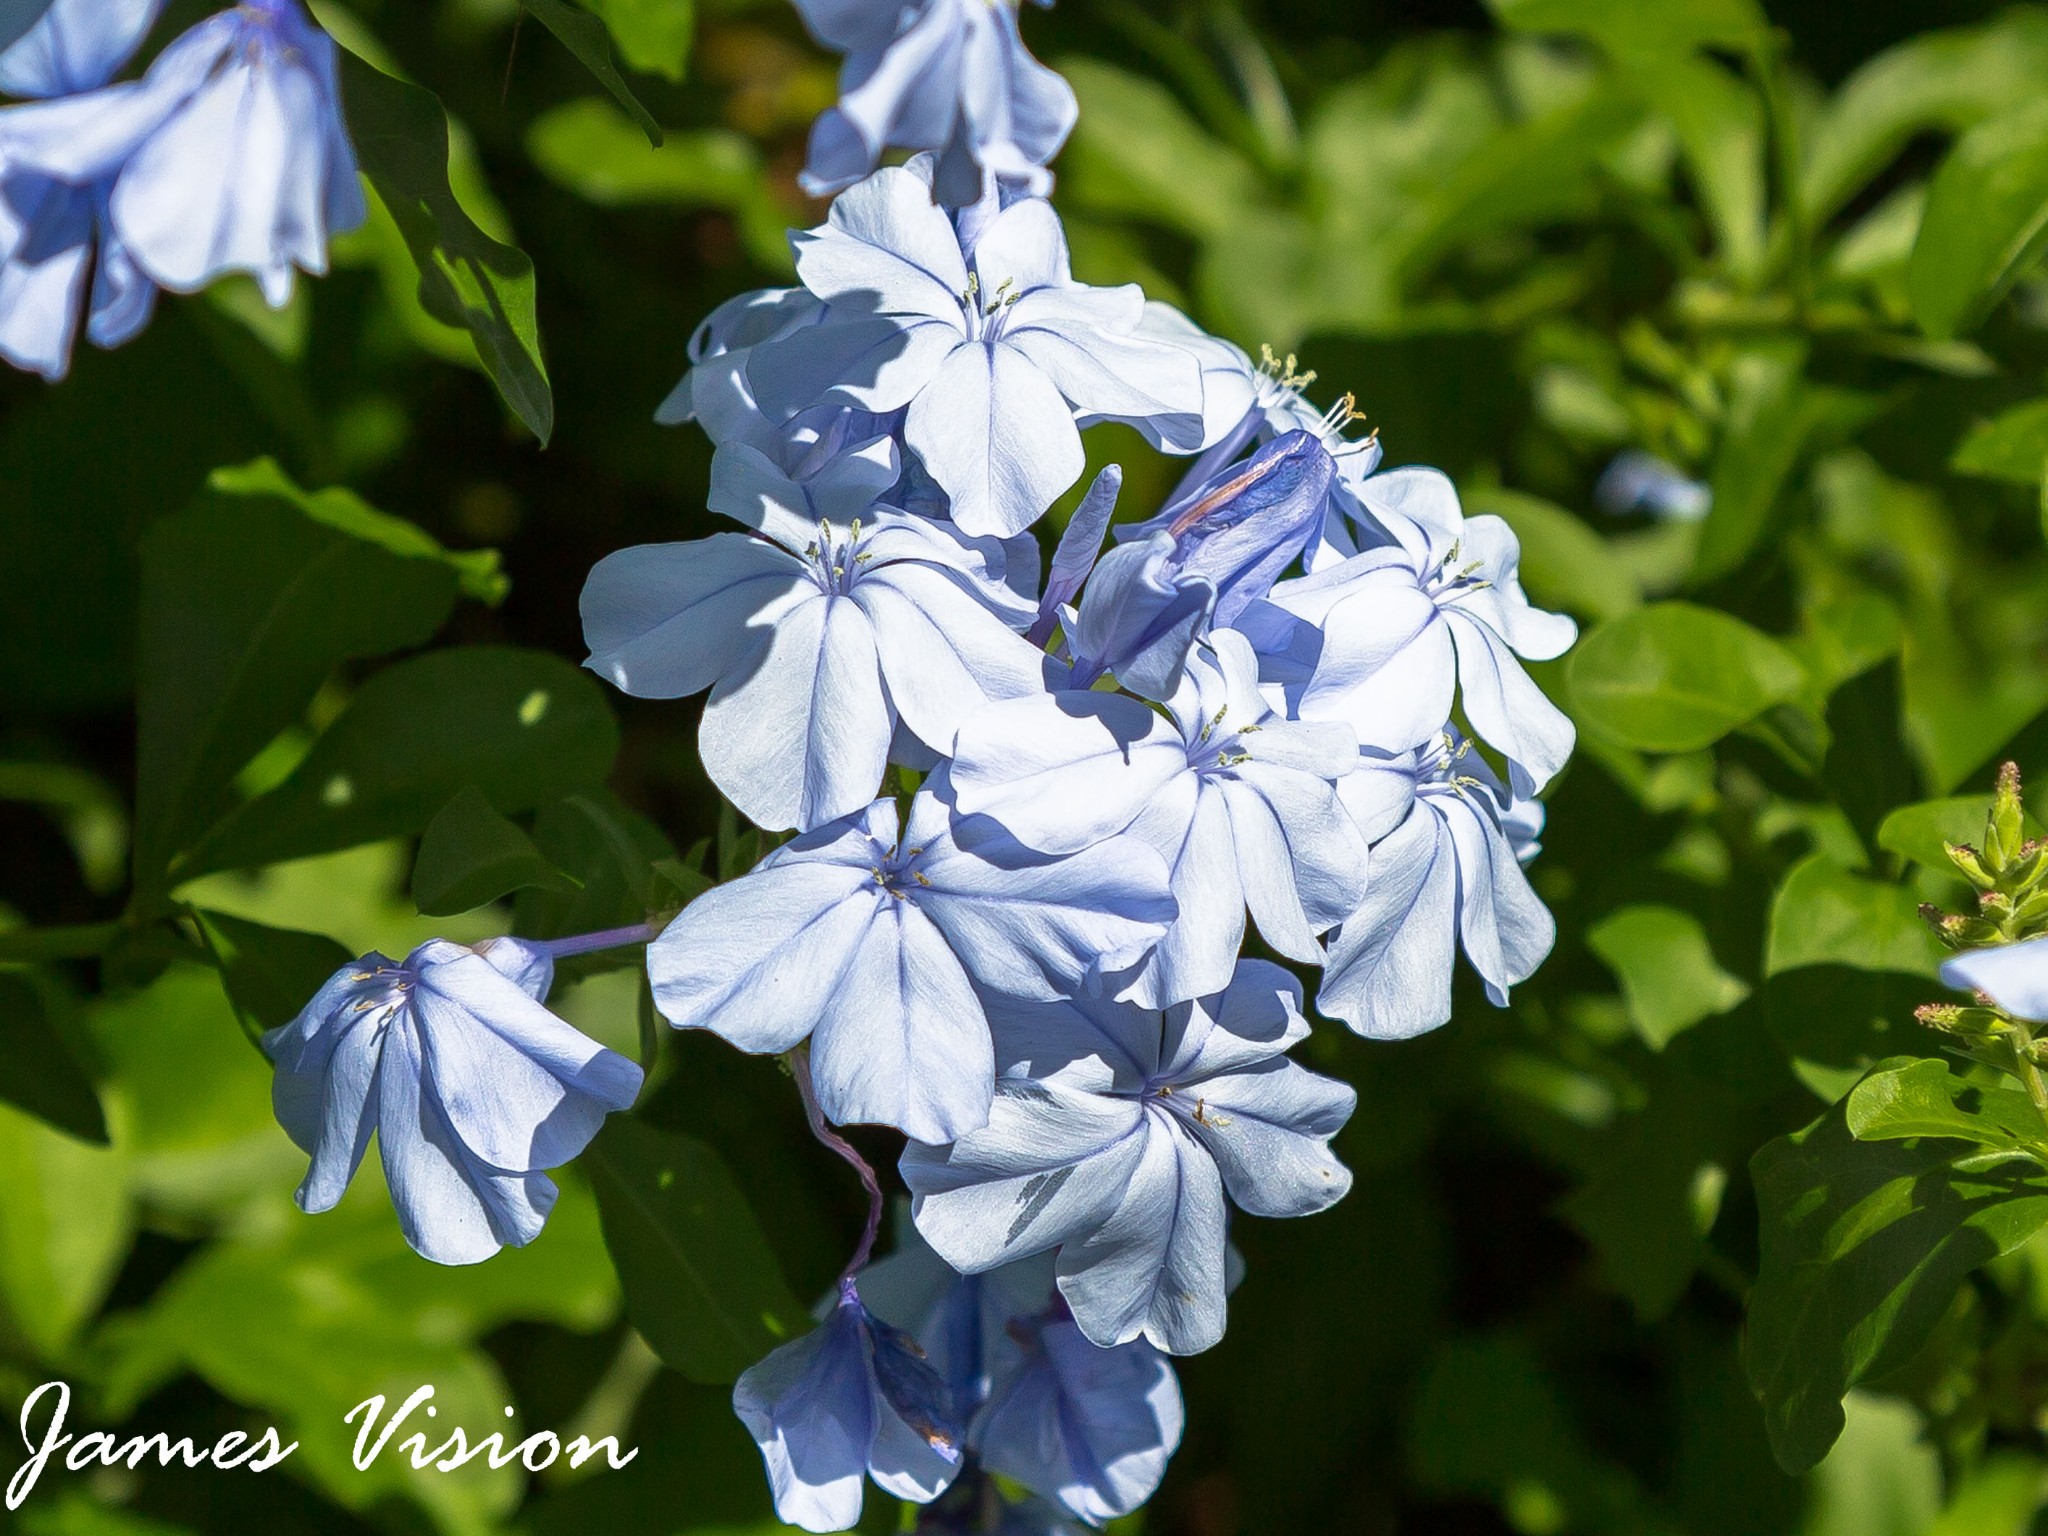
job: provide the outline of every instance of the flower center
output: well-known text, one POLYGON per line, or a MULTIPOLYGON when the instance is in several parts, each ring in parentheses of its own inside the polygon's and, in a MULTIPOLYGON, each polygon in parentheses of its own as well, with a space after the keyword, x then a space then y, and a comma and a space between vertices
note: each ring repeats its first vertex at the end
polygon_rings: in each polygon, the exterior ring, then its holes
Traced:
POLYGON ((925 852, 922 846, 905 848, 892 844, 885 852, 876 844, 877 860, 871 867, 871 874, 876 884, 897 900, 908 900, 920 889, 928 889, 933 884, 918 866, 925 852))
POLYGON ((1023 296, 1012 278, 1005 278, 992 294, 984 294, 979 272, 969 272, 966 290, 957 297, 962 310, 968 340, 992 344, 1001 339, 1010 308, 1023 296))
POLYGON ((1492 585, 1490 580, 1477 576, 1483 562, 1477 561, 1461 563, 1462 541, 1452 545, 1436 568, 1424 578, 1422 583, 1425 593, 1441 606, 1457 602, 1464 596, 1486 590, 1492 585))
POLYGON ((861 550, 862 524, 857 517, 848 528, 842 529, 824 521, 817 523, 817 537, 804 549, 804 557, 810 566, 813 580, 822 591, 830 595, 844 595, 850 592, 871 554, 861 550))
POLYGON ((1469 741, 1444 731, 1422 753, 1419 764, 1420 774, 1416 789, 1422 793, 1448 793, 1463 797, 1472 791, 1485 788, 1484 781, 1459 769, 1459 765, 1472 749, 1469 741))
POLYGON ((1203 724, 1189 750, 1190 766, 1198 773, 1217 773, 1230 770, 1254 758, 1244 738, 1260 729, 1255 722, 1232 728, 1226 728, 1230 707, 1226 704, 1203 724))
POLYGON ((1318 379, 1315 370, 1300 370, 1296 354, 1277 355, 1270 345, 1261 345, 1261 359, 1254 373, 1254 398, 1256 407, 1268 413, 1282 412, 1300 428, 1314 432, 1332 457, 1366 451, 1376 446, 1377 428, 1358 440, 1344 436, 1347 428, 1366 419, 1358 410, 1355 394, 1347 391, 1334 405, 1320 413, 1307 401, 1303 392, 1318 379))

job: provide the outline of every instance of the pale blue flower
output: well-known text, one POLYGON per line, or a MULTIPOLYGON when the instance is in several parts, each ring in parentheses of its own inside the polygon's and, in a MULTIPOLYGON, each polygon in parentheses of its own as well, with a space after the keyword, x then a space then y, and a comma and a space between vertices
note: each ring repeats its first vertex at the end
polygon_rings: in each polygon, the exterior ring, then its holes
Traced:
POLYGON ((1696 522, 1704 519, 1712 507, 1712 489, 1655 455, 1632 449, 1615 456, 1594 485, 1594 502, 1612 515, 1644 511, 1661 521, 1696 522))
POLYGON ((1101 290, 1073 282, 1059 218, 1042 200, 1019 201, 994 216, 967 257, 951 221, 915 169, 891 167, 840 194, 824 227, 795 237, 799 274, 808 290, 828 306, 821 322, 749 350, 747 369, 752 394, 778 420, 825 401, 882 413, 906 409, 902 438, 950 500, 952 518, 969 534, 1015 535, 1035 521, 1078 478, 1084 463, 1079 427, 1098 420, 1127 421, 1167 448, 1188 453, 1202 446, 1202 388, 1199 368, 1187 350, 1139 335, 1145 299, 1135 286, 1101 290))
POLYGON ((1451 1017, 1451 983, 1456 951, 1461 946, 1495 1005, 1506 1005, 1509 989, 1533 974, 1555 944, 1556 924, 1522 870, 1542 819, 1513 798, 1481 756, 1447 728, 1430 746, 1396 755, 1363 754, 1358 770, 1341 781, 1338 793, 1372 847, 1370 877, 1363 901, 1330 938, 1317 1008, 1371 1038, 1406 1038, 1438 1027, 1451 1017))
POLYGON ((1146 698, 1164 700, 1180 687, 1188 657, 1197 639, 1209 629, 1218 596, 1208 576, 1176 570, 1176 548, 1172 534, 1162 531, 1141 542, 1112 549, 1093 569, 1078 606, 1060 610, 1066 668, 1063 687, 1084 691, 1106 676, 1113 676, 1119 685, 1146 698))
POLYGON ((691 366, 657 410, 655 420, 664 426, 698 421, 716 443, 750 430, 761 414, 746 380, 746 362, 752 347, 820 321, 825 308, 803 288, 751 290, 721 304, 697 326, 686 349, 691 366))
POLYGON ((1163 718, 1138 700, 1100 692, 1048 695, 991 706, 970 716, 957 737, 951 775, 962 812, 990 817, 1026 846, 1050 853, 1076 853, 1109 834, 1128 832, 1158 849, 1167 862, 1179 915, 1156 949, 1117 983, 1123 994, 1156 1007, 1223 990, 1245 932, 1247 906, 1268 944, 1291 959, 1316 964, 1323 955, 1316 937, 1355 909, 1366 885, 1367 846, 1339 804, 1335 784, 1358 764, 1357 737, 1341 722, 1293 722, 1273 714, 1258 687, 1258 663, 1243 635, 1222 629, 1194 654, 1163 718))
POLYGON ((1033 1004, 990 997, 1002 1071, 986 1125, 944 1146, 909 1145, 901 1162, 919 1232, 950 1265, 972 1273, 1055 1248, 1057 1284, 1087 1340, 1105 1348, 1143 1337, 1172 1354, 1211 1347, 1224 1333, 1227 1277, 1225 1196, 1255 1216, 1295 1216, 1322 1210, 1346 1193, 1351 1178, 1327 1146, 1356 1103, 1350 1087, 1299 1068, 1283 1054, 1309 1032, 1295 978, 1270 962, 1240 961, 1227 992, 1164 1012, 1092 1000, 1033 1004))
POLYGON ((860 1273, 861 1291, 874 1313, 914 1335, 931 1364, 947 1381, 971 1452, 981 1465, 1054 1502, 1076 1518, 1098 1525, 1132 1511, 1156 1490, 1185 1425, 1181 1393, 1170 1363, 1143 1338, 1106 1349, 1086 1341, 1055 1294, 1052 1256, 1043 1253, 979 1274, 961 1275, 937 1255, 910 1223, 905 1222, 894 1253, 860 1273))
POLYGON ((501 937, 473 947, 433 939, 398 962, 374 952, 337 972, 293 1021, 264 1035, 263 1046, 276 1066, 272 1097, 278 1120, 313 1161, 296 1199, 307 1212, 326 1211, 339 1201, 376 1131, 385 1176, 406 1242, 435 1263, 469 1264, 536 1237, 556 1199, 556 1187, 544 1172, 580 1154, 609 1112, 630 1107, 643 1081, 638 1065, 588 1039, 542 1006, 554 976, 550 946, 501 937))
POLYGON ((1077 108, 1071 87, 1027 52, 1019 35, 1015 0, 913 0, 879 5, 872 0, 796 0, 798 10, 819 42, 848 54, 840 79, 840 101, 814 125, 802 184, 813 196, 834 193, 873 172, 885 148, 935 151, 934 188, 940 200, 954 207, 974 202, 982 194, 985 172, 1014 183, 1041 197, 1051 188, 1047 167, 1073 126, 1077 108))
POLYGON ((1043 656, 1016 633, 1032 621, 1036 608, 1004 583, 1006 553, 993 541, 973 541, 951 526, 872 504, 876 493, 896 477, 893 455, 883 440, 834 459, 802 486, 745 444, 727 445, 716 466, 711 504, 760 530, 618 551, 593 567, 580 600, 591 667, 630 695, 669 699, 712 688, 698 735, 705 769, 734 805, 763 827, 808 829, 860 810, 880 786, 900 724, 935 754, 947 751, 962 719, 989 700, 1022 696, 1040 690, 1043 656))
POLYGON ((1942 982, 1951 988, 1982 993, 2012 1017, 2034 1023, 2048 1022, 2048 938, 2036 938, 2017 943, 1965 952, 1945 960, 1940 973, 1942 982))
POLYGON ((849 1529, 860 1520, 866 1477, 897 1498, 924 1504, 948 1487, 961 1464, 961 1435, 946 1384, 911 1337, 874 1316, 862 1303, 856 1280, 843 1280, 835 1306, 818 1328, 779 1348, 741 1375, 733 1390, 733 1406, 761 1450, 779 1519, 815 1533, 849 1529))
POLYGON ((1519 544, 1508 524, 1493 515, 1449 521, 1457 502, 1447 479, 1433 470, 1405 470, 1372 477, 1387 501, 1415 511, 1409 527, 1430 532, 1422 545, 1391 544, 1315 563, 1310 574, 1281 583, 1239 620, 1261 653, 1267 679, 1283 689, 1290 716, 1342 720, 1356 729, 1360 743, 1392 754, 1425 745, 1437 735, 1457 698, 1477 735, 1507 756, 1517 796, 1531 796, 1563 767, 1576 740, 1572 723, 1525 673, 1517 657, 1546 661, 1563 653, 1577 637, 1573 620, 1532 607, 1518 582, 1519 544))
POLYGON ((887 800, 786 843, 749 874, 697 897, 649 949, 649 971, 658 1008, 677 1027, 709 1029, 745 1051, 781 1054, 808 1038, 819 1103, 832 1121, 887 1123, 925 1141, 944 1141, 984 1123, 992 1089, 993 1053, 979 988, 1049 1000, 1099 983, 1102 973, 1135 964, 1157 940, 1175 914, 1164 864, 1153 850, 1132 838, 1111 838, 1077 859, 1032 854, 986 823, 954 823, 943 769, 919 791, 900 836, 895 803, 887 800))
POLYGON ((138 49, 163 8, 164 0, 55 0, 30 29, 0 55, 0 94, 42 99, 91 91, 110 82, 138 49))

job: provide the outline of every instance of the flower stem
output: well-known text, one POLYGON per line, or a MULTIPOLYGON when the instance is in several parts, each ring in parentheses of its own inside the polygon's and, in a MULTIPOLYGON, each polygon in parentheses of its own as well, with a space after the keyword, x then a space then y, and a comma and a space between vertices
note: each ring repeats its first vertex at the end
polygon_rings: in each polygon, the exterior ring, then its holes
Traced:
POLYGON ((556 960, 609 948, 648 943, 658 931, 652 923, 641 923, 624 927, 550 940, 532 941, 535 947, 546 951, 556 960))
POLYGON ((818 1101, 810 1068, 808 1047, 800 1044, 785 1057, 799 1090, 813 1136, 855 1169, 868 1196, 869 1210, 860 1243, 840 1276, 842 1284, 856 1275, 869 1261, 879 1232, 884 1206, 884 1198, 876 1172, 852 1145, 831 1128, 818 1101))

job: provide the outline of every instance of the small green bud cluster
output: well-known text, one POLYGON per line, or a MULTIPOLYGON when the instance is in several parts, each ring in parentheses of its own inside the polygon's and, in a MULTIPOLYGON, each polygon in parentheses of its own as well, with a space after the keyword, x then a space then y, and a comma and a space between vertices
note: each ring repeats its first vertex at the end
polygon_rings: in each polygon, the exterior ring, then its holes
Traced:
POLYGON ((1955 951, 2006 944, 2048 933, 2048 839, 2026 839, 2020 775, 2017 765, 2009 762, 2000 769, 1981 849, 1968 844, 1944 844, 1953 867, 1976 889, 1978 909, 1975 913, 1949 913, 1931 904, 1921 906, 1921 914, 1944 944, 1955 951))

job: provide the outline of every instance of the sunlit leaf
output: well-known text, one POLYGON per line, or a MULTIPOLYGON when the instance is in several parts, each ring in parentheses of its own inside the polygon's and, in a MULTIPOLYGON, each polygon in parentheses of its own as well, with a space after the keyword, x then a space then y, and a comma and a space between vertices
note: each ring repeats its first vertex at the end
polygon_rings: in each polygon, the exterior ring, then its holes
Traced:
POLYGON ((1587 944, 1619 978, 1632 1022, 1646 1043, 1659 1050, 1680 1033, 1705 1019, 1735 1007, 1749 995, 1749 986, 1719 966, 1702 925, 1689 914, 1667 906, 1633 905, 1614 911, 1587 930, 1587 944))
POLYGON ((1662 603, 1642 608, 1594 629, 1572 653, 1568 671, 1573 709, 1580 725, 1621 745, 1653 752, 1684 752, 1707 746, 1773 705, 1794 698, 1806 680, 1802 667, 1781 645, 1731 615, 1686 604, 1662 603))
POLYGON ((1911 258, 1909 286, 1916 317, 1930 336, 1950 337, 1972 329, 2048 244, 2048 102, 2037 101, 1973 128, 1958 141, 1935 175, 1911 258))

